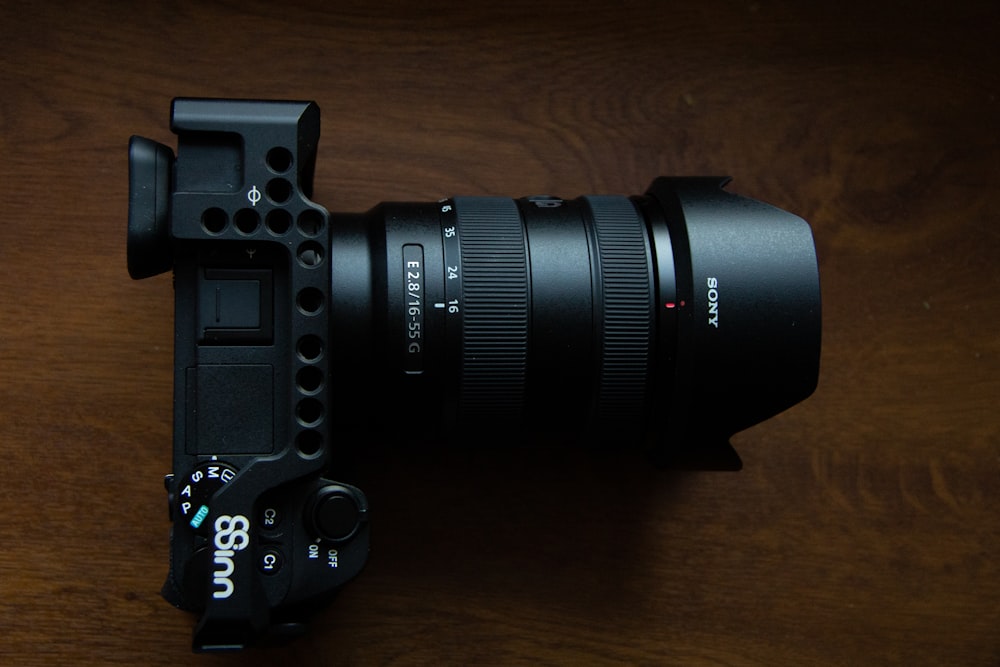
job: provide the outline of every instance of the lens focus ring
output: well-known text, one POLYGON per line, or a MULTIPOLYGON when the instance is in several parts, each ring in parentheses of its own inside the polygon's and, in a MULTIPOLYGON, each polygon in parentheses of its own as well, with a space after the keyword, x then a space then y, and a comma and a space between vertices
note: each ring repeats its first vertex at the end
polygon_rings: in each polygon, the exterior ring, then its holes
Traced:
POLYGON ((643 414, 649 373, 653 312, 650 260, 644 225, 631 201, 624 197, 608 196, 589 196, 584 198, 591 210, 599 266, 595 274, 600 276, 601 291, 600 306, 603 310, 601 338, 601 367, 597 403, 597 418, 605 423, 638 422, 643 414))

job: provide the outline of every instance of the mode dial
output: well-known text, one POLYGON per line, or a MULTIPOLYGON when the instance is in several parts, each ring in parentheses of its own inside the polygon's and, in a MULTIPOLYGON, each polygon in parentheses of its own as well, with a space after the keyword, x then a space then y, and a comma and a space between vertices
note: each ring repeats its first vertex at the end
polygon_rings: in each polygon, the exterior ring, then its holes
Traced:
POLYGON ((236 474, 235 468, 223 463, 213 461, 199 466, 192 471, 183 481, 179 487, 176 496, 177 510, 190 526, 196 530, 200 529, 210 514, 210 509, 209 505, 212 497, 218 489, 231 480, 236 474))

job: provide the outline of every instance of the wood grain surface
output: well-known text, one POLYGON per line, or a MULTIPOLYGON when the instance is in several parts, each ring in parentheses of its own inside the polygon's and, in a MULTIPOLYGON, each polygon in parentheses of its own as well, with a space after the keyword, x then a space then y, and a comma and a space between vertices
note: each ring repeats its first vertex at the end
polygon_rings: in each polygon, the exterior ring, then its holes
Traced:
POLYGON ((995 2, 618 1, 613 3, 125 2, 16 3, 3 0, 0 7, 0 657, 2 665, 368 664, 1000 665, 1000 312, 1000 203, 1000 6, 995 2), (663 473, 628 454, 539 449, 465 450, 435 457, 406 453, 370 462, 365 489, 375 509, 370 563, 292 646, 224 656, 190 655, 192 617, 169 606, 157 594, 167 571, 167 513, 161 478, 170 465, 173 300, 169 276, 133 283, 125 271, 128 136, 138 133, 172 145, 168 106, 174 96, 316 99, 324 112, 314 198, 333 211, 361 211, 382 200, 434 200, 451 194, 641 193, 655 175, 733 175, 731 190, 775 204, 809 219, 816 236, 824 301, 824 339, 819 389, 807 402, 734 438, 746 466, 741 473, 663 473))

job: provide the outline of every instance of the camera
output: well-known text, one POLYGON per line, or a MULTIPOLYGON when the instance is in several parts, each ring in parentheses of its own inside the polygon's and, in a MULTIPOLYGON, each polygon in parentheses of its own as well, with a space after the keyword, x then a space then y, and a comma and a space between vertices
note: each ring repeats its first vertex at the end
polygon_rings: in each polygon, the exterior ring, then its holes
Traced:
POLYGON ((542 431, 617 447, 641 447, 660 465, 701 469, 739 469, 740 460, 729 444, 730 436, 809 397, 818 380, 821 320, 818 269, 810 226, 795 215, 725 191, 725 178, 658 178, 639 196, 451 197, 430 203, 380 203, 366 213, 332 213, 311 199, 321 113, 313 102, 175 99, 170 117, 178 151, 134 135, 129 150, 128 272, 135 280, 174 271, 175 317, 172 472, 165 480, 171 518, 170 567, 162 595, 175 606, 200 613, 192 643, 198 651, 240 648, 267 638, 286 639, 301 632, 307 615, 363 569, 369 549, 369 500, 345 475, 344 451, 389 429, 404 443, 421 439, 481 439, 542 431))

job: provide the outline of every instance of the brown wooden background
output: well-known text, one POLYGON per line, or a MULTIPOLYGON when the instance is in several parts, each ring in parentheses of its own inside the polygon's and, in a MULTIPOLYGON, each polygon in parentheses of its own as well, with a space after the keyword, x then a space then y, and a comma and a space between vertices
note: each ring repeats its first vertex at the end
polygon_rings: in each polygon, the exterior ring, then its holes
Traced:
POLYGON ((692 665, 1000 665, 1000 395, 997 291, 1000 287, 1000 10, 994 2, 804 2, 701 0, 696 2, 374 3, 200 2, 17 3, 0 1, 0 651, 0 665, 159 664, 669 664, 692 665), (170 144, 169 101, 175 95, 317 99, 325 114, 315 198, 332 210, 364 210, 382 199, 429 200, 452 194, 638 193, 657 175, 731 174, 732 189, 796 212, 813 223, 824 294, 824 342, 820 389, 802 405, 735 438, 746 464, 743 473, 663 474, 627 457, 558 452, 478 452, 422 460, 412 455, 381 461, 366 490, 376 509, 370 565, 292 648, 199 659, 188 654, 192 619, 157 596, 167 565, 168 522, 161 480, 170 463, 172 298, 169 276, 133 284, 125 273, 127 138, 136 132, 170 144))

